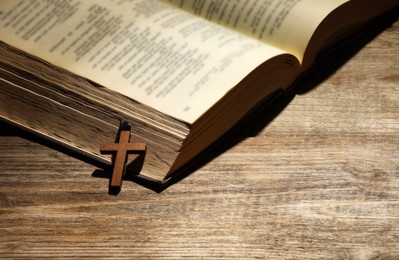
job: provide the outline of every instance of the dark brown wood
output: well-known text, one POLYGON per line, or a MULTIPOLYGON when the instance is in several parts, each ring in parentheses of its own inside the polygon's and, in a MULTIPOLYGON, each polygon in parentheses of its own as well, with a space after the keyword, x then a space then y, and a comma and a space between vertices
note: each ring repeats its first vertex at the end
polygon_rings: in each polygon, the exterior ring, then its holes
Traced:
MULTIPOLYGON (((160 194, 129 181, 124 181, 124 192, 115 197, 107 194, 107 180, 91 176, 98 168, 27 139, 8 128, 0 139, 0 258, 5 259, 83 258, 100 259, 324 259, 399 259, 399 54, 399 25, 397 22, 368 44, 328 78, 306 93, 296 96, 285 109, 266 126, 260 127, 258 132, 244 132, 244 139, 160 194)), ((342 52, 325 62, 332 63, 343 56, 342 52)), ((258 117, 256 121, 261 121, 267 114, 258 117)))
POLYGON ((125 170, 127 158, 127 155, 133 153, 141 153, 145 152, 147 148, 146 144, 140 143, 130 143, 131 131, 121 131, 119 138, 118 143, 106 144, 101 145, 100 150, 102 154, 115 154, 115 159, 113 162, 113 170, 110 183, 110 186, 120 188, 122 185, 122 181, 125 170))

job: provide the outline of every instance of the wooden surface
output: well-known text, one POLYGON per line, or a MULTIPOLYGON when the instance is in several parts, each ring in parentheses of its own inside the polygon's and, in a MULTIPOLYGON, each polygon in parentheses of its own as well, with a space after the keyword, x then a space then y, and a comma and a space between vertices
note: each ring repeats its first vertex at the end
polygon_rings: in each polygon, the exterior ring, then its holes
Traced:
MULTIPOLYGON (((54 258, 77 257, 128 259, 223 258, 252 259, 290 258, 371 259, 399 259, 399 22, 378 36, 322 83, 294 98, 285 109, 253 136, 251 131, 243 133, 247 136, 182 180, 160 193, 155 192, 127 180, 119 196, 108 195, 108 179, 92 177, 97 167, 35 142, 29 137, 3 125, 0 141, 0 258, 54 258)), ((336 55, 328 61, 333 65, 340 55, 336 55)))

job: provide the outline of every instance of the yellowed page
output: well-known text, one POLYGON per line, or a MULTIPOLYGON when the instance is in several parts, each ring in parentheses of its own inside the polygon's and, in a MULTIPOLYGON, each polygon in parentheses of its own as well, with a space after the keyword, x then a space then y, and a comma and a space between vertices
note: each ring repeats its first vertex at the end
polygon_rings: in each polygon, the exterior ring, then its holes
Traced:
POLYGON ((211 21, 228 27, 257 39, 285 50, 297 57, 299 61, 302 61, 306 47, 313 33, 324 18, 332 11, 349 0, 270 0, 266 1, 252 0, 237 0, 233 1, 229 0, 161 0, 211 21))
POLYGON ((283 53, 282 50, 262 44, 257 41, 156 0, 113 1, 77 0, 64 1, 18 0, 0 0, 0 40, 75 73, 81 75, 174 117, 192 123, 257 66, 270 58, 283 53))

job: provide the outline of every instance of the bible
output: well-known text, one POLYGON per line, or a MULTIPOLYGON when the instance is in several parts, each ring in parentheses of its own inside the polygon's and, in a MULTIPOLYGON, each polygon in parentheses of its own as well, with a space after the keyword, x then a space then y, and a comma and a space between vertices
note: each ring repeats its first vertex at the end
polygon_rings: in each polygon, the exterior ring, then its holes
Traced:
POLYGON ((132 127, 132 142, 147 144, 146 156, 140 169, 130 168, 139 178, 164 185, 180 174, 183 168, 262 103, 290 90, 299 78, 312 69, 318 56, 345 41, 356 32, 385 14, 398 8, 398 0, 371 1, 367 0, 272 0, 268 1, 246 0, 229 1, 219 0, 106 0, 102 1, 82 0, 59 1, 55 0, 1 0, 0 5, 0 119, 105 164, 111 163, 111 155, 100 154, 99 145, 114 141, 121 122, 128 122, 132 127))

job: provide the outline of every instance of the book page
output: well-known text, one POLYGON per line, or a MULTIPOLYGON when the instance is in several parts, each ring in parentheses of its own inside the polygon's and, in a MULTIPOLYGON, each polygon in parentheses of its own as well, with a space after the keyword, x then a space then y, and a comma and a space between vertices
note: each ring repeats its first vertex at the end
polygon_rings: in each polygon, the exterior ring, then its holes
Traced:
POLYGON ((280 49, 265 45, 257 41, 156 0, 71 0, 67 1, 51 0, 46 1, 34 0, 1 0, 0 5, 0 40, 4 42, 89 79, 176 118, 191 123, 198 118, 257 66, 270 58, 283 53, 280 49))
POLYGON ((162 0, 215 23, 228 27, 257 39, 285 50, 297 57, 299 61, 302 61, 306 47, 313 33, 324 18, 332 11, 349 0, 270 0, 266 1, 250 0, 237 0, 233 1, 227 0, 162 0))

